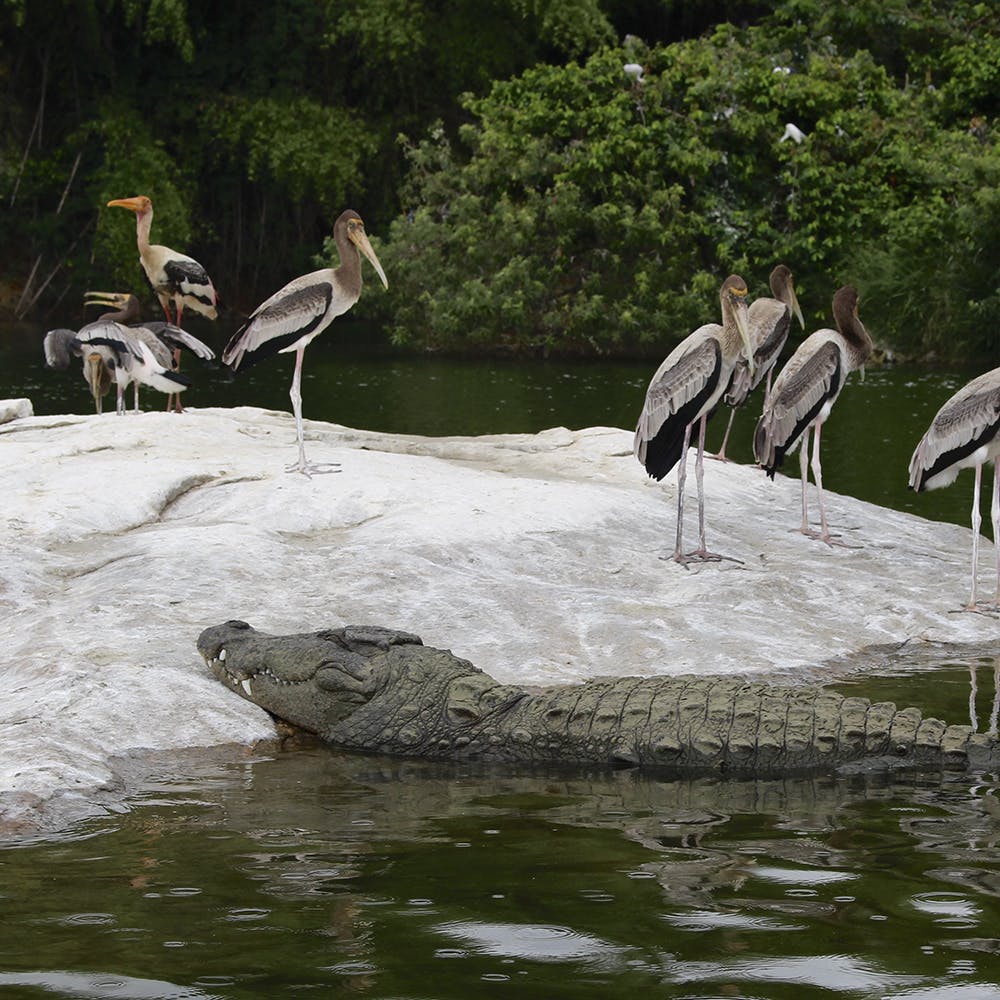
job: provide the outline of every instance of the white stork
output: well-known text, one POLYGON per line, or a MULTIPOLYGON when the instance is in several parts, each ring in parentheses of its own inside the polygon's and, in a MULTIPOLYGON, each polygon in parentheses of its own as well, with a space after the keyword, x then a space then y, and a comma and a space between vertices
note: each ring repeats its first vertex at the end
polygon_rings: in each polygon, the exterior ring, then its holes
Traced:
POLYGON ((305 456, 301 401, 301 374, 305 349, 335 318, 350 309, 359 298, 362 290, 361 253, 371 262, 386 289, 388 284, 384 271, 368 239, 361 217, 352 210, 346 210, 336 219, 333 236, 341 259, 338 268, 322 269, 294 279, 258 306, 247 321, 230 340, 221 359, 235 370, 244 369, 275 354, 295 352, 296 357, 290 397, 295 415, 299 457, 286 471, 306 474, 334 471, 332 467, 307 464, 305 456))
POLYGON ((205 269, 199 262, 184 254, 161 245, 150 244, 149 240, 153 216, 152 201, 146 195, 108 201, 108 207, 122 207, 134 212, 136 216, 137 243, 141 265, 149 283, 159 300, 167 321, 181 327, 184 307, 189 308, 214 320, 217 316, 218 295, 205 269), (169 305, 172 301, 175 315, 171 316, 169 305))
POLYGON ((694 560, 719 560, 721 556, 708 552, 705 544, 703 462, 706 422, 729 384, 733 369, 741 355, 747 357, 751 375, 755 372, 748 327, 747 286, 741 277, 731 274, 720 287, 720 299, 723 324, 704 324, 688 336, 668 355, 651 380, 635 432, 634 453, 651 478, 660 481, 680 461, 678 476, 678 505, 675 549, 672 558, 683 565, 694 560), (699 496, 700 547, 686 555, 682 550, 683 502, 687 455, 692 426, 698 420, 699 426, 696 472, 699 496))
POLYGON ((1000 453, 1000 367, 971 380, 949 399, 940 409, 917 446, 909 465, 909 486, 917 492, 951 485, 961 469, 973 467, 975 472, 971 520, 972 534, 972 581, 970 602, 964 610, 977 611, 977 580, 978 548, 981 523, 980 498, 982 466, 989 461, 994 461, 994 478, 991 511, 994 545, 997 556, 997 592, 991 610, 1000 608, 1000 469, 995 460, 1000 453))
POLYGON ((740 356, 733 371, 729 387, 722 400, 731 408, 728 425, 717 458, 726 462, 726 447, 737 408, 744 405, 750 393, 766 378, 766 394, 770 393, 773 370, 788 338, 793 313, 804 330, 805 324, 794 288, 792 273, 786 265, 778 264, 769 275, 769 284, 774 298, 760 297, 750 304, 748 312, 749 335, 754 351, 755 374, 751 377, 747 360, 740 356))
POLYGON ((831 545, 836 543, 827 526, 824 503, 820 454, 821 427, 828 417, 849 373, 863 367, 872 350, 872 340, 858 315, 858 294, 852 286, 843 286, 834 294, 832 308, 837 329, 821 329, 807 336, 781 371, 765 401, 763 412, 754 433, 754 455, 771 479, 787 453, 799 446, 802 489, 802 533, 831 545), (820 533, 809 529, 806 492, 808 477, 808 431, 813 428, 812 470, 817 489, 821 523, 820 533))

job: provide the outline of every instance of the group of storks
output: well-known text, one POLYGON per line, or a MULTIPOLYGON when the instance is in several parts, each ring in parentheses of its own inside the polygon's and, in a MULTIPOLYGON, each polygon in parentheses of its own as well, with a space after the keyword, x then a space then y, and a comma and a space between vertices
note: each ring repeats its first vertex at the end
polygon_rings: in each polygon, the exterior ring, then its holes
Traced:
MULTIPOLYGON (((788 452, 800 448, 802 533, 831 545, 842 544, 829 530, 824 506, 820 452, 821 429, 851 372, 862 368, 872 351, 872 340, 858 315, 858 292, 847 284, 833 295, 832 312, 836 329, 819 329, 804 339, 772 383, 772 374, 787 339, 793 315, 805 327, 789 268, 779 264, 770 275, 771 296, 749 302, 746 281, 731 274, 719 290, 723 323, 704 324, 684 339, 664 360, 650 382, 635 432, 634 453, 651 477, 661 481, 678 462, 676 541, 672 558, 682 564, 723 559, 705 547, 703 466, 706 423, 721 402, 738 408, 766 378, 764 405, 752 441, 756 461, 772 479, 788 452), (699 516, 699 547, 686 553, 682 546, 686 459, 694 426, 698 425, 696 469, 699 516), (806 492, 810 467, 818 491, 819 530, 809 526, 806 492)), ((66 368, 71 356, 80 356, 99 414, 103 395, 116 383, 118 413, 124 413, 124 389, 134 384, 137 410, 140 383, 177 397, 191 381, 178 371, 181 348, 211 360, 215 352, 180 327, 185 306, 214 320, 219 298, 206 270, 191 257, 149 241, 153 210, 148 196, 109 201, 136 213, 138 254, 144 272, 162 307, 166 322, 139 322, 139 301, 131 294, 89 293, 86 302, 116 307, 80 330, 51 330, 45 337, 46 360, 51 367, 66 368)), ((387 289, 388 281, 357 213, 348 209, 335 220, 334 237, 341 264, 296 278, 258 306, 227 344, 221 359, 235 371, 278 353, 296 353, 291 396, 296 423, 299 460, 287 469, 308 475, 333 470, 334 466, 309 464, 305 457, 300 388, 304 350, 311 341, 358 300, 362 288, 361 253, 369 260, 387 289)), ((979 511, 982 466, 1000 454, 1000 367, 969 382, 945 403, 916 447, 909 466, 909 486, 918 491, 951 484, 962 468, 974 468, 972 596, 966 610, 996 610, 1000 591, 1000 546, 996 546, 998 597, 981 609, 977 603, 976 570, 981 519, 979 511)), ((1000 473, 995 462, 991 511, 994 540, 1000 527, 1000 473)), ((729 427, 719 457, 724 457, 729 427)))
MULTIPOLYGON (((84 374, 100 414, 102 397, 114 382, 117 386, 117 413, 124 413, 124 389, 131 383, 135 388, 135 407, 138 411, 138 388, 141 383, 174 396, 176 409, 180 411, 179 394, 191 381, 177 370, 182 347, 205 359, 215 358, 212 349, 180 327, 185 306, 214 320, 217 316, 218 294, 204 267, 193 258, 164 246, 149 243, 154 209, 148 196, 111 200, 107 207, 119 206, 135 212, 139 257, 142 269, 164 312, 166 322, 139 322, 140 304, 132 294, 88 293, 87 304, 115 305, 116 309, 77 331, 62 329, 48 332, 44 346, 48 366, 65 369, 74 355, 83 358, 84 374)), ((341 263, 337 268, 327 268, 296 278, 258 306, 227 344, 221 360, 234 369, 245 369, 276 353, 296 352, 296 360, 291 395, 296 422, 299 458, 288 470, 309 474, 332 470, 332 466, 310 466, 305 457, 300 388, 304 348, 339 315, 347 311, 360 297, 362 285, 360 250, 372 264, 387 289, 387 279, 366 234, 363 221, 357 213, 348 209, 335 220, 334 237, 341 263)))

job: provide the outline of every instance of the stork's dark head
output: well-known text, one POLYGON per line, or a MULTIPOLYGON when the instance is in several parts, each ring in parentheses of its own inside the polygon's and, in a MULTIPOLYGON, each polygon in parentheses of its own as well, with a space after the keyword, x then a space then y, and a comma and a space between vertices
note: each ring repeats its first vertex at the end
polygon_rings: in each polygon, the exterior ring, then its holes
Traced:
POLYGON ((341 213, 335 223, 334 230, 335 241, 341 233, 368 259, 378 274, 385 288, 388 289, 388 283, 383 269, 370 243, 365 230, 364 222, 356 211, 348 209, 341 213))

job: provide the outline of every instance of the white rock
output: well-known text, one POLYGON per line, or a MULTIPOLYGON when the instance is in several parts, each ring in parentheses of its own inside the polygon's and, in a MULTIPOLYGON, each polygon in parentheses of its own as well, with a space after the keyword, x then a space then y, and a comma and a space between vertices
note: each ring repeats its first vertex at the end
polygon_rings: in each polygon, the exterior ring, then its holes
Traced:
POLYGON ((0 424, 7 423, 11 421, 33 415, 33 407, 30 399, 24 398, 18 398, 16 399, 0 400, 0 424))
MULTIPOLYGON (((215 682, 198 656, 194 641, 204 627, 237 617, 273 634, 349 624, 378 624, 415 632, 431 645, 453 649, 504 682, 569 683, 597 675, 798 671, 872 644, 916 638, 977 642, 996 640, 997 622, 988 616, 954 614, 968 593, 969 530, 930 522, 828 492, 830 521, 856 548, 831 548, 798 535, 798 481, 733 464, 705 463, 709 547, 743 561, 683 567, 659 558, 673 547, 676 479, 652 485, 632 456, 631 432, 607 428, 468 438, 396 437, 307 421, 309 459, 341 462, 342 473, 307 478, 282 471, 294 457, 294 424, 288 414, 240 408, 132 415, 26 417, 0 427, 5 470, 4 519, 0 528, 0 632, 6 659, 0 708, 0 825, 72 818, 100 808, 121 808, 126 795, 114 759, 139 750, 256 742, 274 733, 269 716, 215 682)), ((696 490, 686 524, 696 531, 696 490)), ((992 565, 992 546, 982 545, 983 566, 992 565)))

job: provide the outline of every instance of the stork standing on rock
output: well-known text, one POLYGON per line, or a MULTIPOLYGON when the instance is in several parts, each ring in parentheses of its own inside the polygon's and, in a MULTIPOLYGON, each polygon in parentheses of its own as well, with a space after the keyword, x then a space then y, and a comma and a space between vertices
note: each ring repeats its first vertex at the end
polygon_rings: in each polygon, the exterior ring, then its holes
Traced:
POLYGON ((127 308, 103 314, 100 318, 77 331, 53 330, 46 335, 44 346, 47 364, 52 368, 65 369, 73 355, 83 357, 85 378, 91 388, 97 414, 102 412, 102 397, 113 377, 117 387, 117 414, 125 414, 124 391, 130 383, 135 385, 135 409, 138 413, 138 387, 140 383, 169 394, 179 392, 190 385, 190 379, 171 370, 170 352, 160 343, 160 357, 138 331, 125 326, 132 312, 127 308))
POLYGON ((305 348, 338 316, 350 309, 359 299, 362 288, 361 253, 372 264, 386 289, 388 284, 384 271, 369 241, 361 218, 354 210, 346 210, 336 219, 333 236, 341 259, 338 268, 322 269, 294 279, 258 306, 247 321, 230 340, 221 359, 235 371, 246 368, 278 353, 295 353, 296 357, 290 396, 295 417, 299 457, 286 471, 299 472, 309 476, 315 473, 336 471, 335 464, 315 465, 306 462, 301 402, 301 375, 305 348))
POLYGON ((66 328, 58 328, 46 332, 43 342, 43 349, 47 367, 54 370, 67 370, 72 357, 80 357, 83 362, 83 375, 94 401, 96 413, 100 415, 103 411, 103 398, 109 390, 115 378, 102 353, 95 349, 85 348, 83 342, 77 339, 77 331, 66 328))
POLYGON ((667 356, 650 381, 635 433, 633 452, 650 477, 659 481, 679 462, 676 543, 672 558, 683 565, 696 560, 718 560, 722 557, 707 550, 705 542, 703 468, 705 430, 707 421, 729 384, 733 370, 741 355, 747 359, 751 378, 755 371, 752 346, 749 337, 746 282, 737 275, 730 275, 720 287, 720 300, 723 324, 704 324, 688 336, 667 356), (696 471, 699 499, 700 548, 685 554, 682 548, 683 506, 687 454, 692 428, 696 421, 699 425, 696 471))
POLYGON ((750 393, 766 378, 766 394, 770 393, 773 370, 788 338, 792 314, 796 317, 804 330, 805 323, 795 292, 791 270, 785 264, 779 264, 770 272, 769 283, 774 298, 762 297, 749 304, 748 321, 756 373, 751 377, 748 361, 741 356, 737 361, 723 401, 731 408, 728 425, 717 458, 726 462, 726 448, 737 407, 744 405, 750 393))
POLYGON ((168 323, 181 327, 184 308, 189 308, 213 320, 217 317, 218 294, 205 269, 199 262, 184 254, 161 245, 149 243, 153 214, 152 202, 146 195, 108 201, 108 207, 122 207, 134 212, 136 216, 137 243, 141 265, 149 283, 158 298, 168 323), (170 303, 174 305, 174 316, 170 312, 170 303))
MULTIPOLYGON (((85 295, 85 305, 105 305, 114 307, 117 311, 114 315, 148 345, 160 365, 175 371, 179 370, 179 361, 182 349, 188 350, 202 360, 213 360, 216 354, 208 345, 187 331, 171 323, 162 321, 140 322, 141 308, 139 300, 130 293, 88 291, 85 295)), ((182 412, 179 393, 168 394, 167 411, 182 412)))
POLYGON ((832 310, 837 329, 819 329, 805 339, 782 370, 765 400, 763 413, 755 430, 754 451, 756 459, 771 479, 787 453, 800 447, 802 521, 800 531, 810 537, 818 538, 830 545, 837 544, 827 525, 824 503, 820 451, 821 427, 829 416, 849 373, 863 367, 872 350, 872 340, 858 315, 858 294, 852 286, 842 286, 833 296, 832 310), (809 528, 807 505, 808 459, 808 441, 810 428, 813 432, 811 467, 817 490, 821 524, 819 533, 809 528))
POLYGON ((970 600, 965 610, 976 612, 978 551, 981 524, 980 495, 983 464, 992 461, 994 465, 991 517, 997 564, 997 592, 990 610, 1000 610, 1000 468, 996 461, 1000 451, 1000 367, 975 378, 959 390, 941 407, 915 449, 909 468, 909 486, 917 492, 951 485, 963 468, 974 468, 975 472, 971 518, 972 538, 972 579, 970 600))

